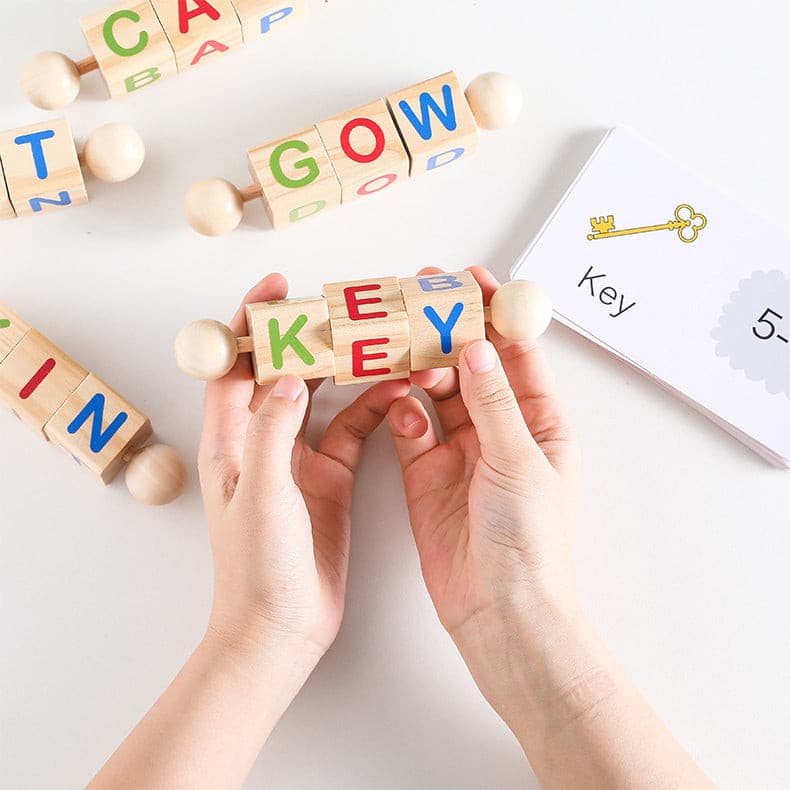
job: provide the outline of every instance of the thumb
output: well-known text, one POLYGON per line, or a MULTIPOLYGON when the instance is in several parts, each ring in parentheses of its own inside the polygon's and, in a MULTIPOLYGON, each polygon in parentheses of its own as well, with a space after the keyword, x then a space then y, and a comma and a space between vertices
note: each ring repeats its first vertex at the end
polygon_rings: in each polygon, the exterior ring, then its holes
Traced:
POLYGON ((535 446, 512 388, 493 345, 485 340, 469 345, 462 353, 459 366, 461 394, 477 433, 483 460, 497 472, 509 477, 516 475, 523 470, 535 450, 535 446))
POLYGON ((289 375, 278 380, 251 419, 246 437, 242 467, 242 483, 246 481, 255 486, 258 494, 273 495, 292 483, 292 457, 294 445, 303 423, 309 399, 307 387, 301 378, 289 375))

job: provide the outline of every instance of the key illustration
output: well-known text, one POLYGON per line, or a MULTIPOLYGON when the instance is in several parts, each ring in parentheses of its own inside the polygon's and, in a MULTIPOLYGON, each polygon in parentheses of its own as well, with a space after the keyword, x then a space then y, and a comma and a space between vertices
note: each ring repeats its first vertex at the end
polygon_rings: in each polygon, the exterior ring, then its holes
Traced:
POLYGON ((615 219, 613 215, 598 218, 594 217, 590 220, 593 232, 586 237, 591 241, 620 237, 665 230, 676 231, 681 241, 690 244, 696 241, 700 233, 707 225, 708 220, 705 215, 698 213, 689 204, 682 204, 675 209, 675 219, 663 224, 620 230, 616 230, 615 219))

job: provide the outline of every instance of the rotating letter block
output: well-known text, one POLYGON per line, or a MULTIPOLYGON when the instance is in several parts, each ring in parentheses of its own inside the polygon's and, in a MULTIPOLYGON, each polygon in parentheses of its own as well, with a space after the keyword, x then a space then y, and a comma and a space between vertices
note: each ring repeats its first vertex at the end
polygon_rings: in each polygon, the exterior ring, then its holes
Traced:
POLYGON ((314 126, 293 135, 252 149, 248 152, 250 171, 260 188, 264 204, 274 228, 278 229, 339 205, 341 201, 341 187, 320 136, 314 126))
POLYGON ((215 55, 227 52, 242 46, 242 28, 231 0, 150 0, 175 54, 178 71, 182 72, 206 60, 210 60, 215 55))
POLYGON ((88 199, 76 148, 68 121, 64 119, 54 119, 37 124, 0 133, 0 153, 10 198, 17 215, 21 217, 49 211, 62 207, 87 203, 88 199))
POLYGON ((485 339, 485 318, 482 292, 473 275, 468 272, 449 275, 428 275, 405 279, 400 282, 410 326, 411 342, 410 368, 414 371, 457 366, 461 349, 472 342, 485 339))
POLYGON ((127 454, 142 446, 152 433, 151 425, 148 419, 94 375, 90 374, 70 396, 45 426, 45 434, 54 443, 63 449, 98 478, 105 486, 111 482, 123 466, 127 454))
POLYGON ((307 0, 232 0, 242 25, 244 42, 248 43, 260 37, 289 26, 289 23, 307 15, 308 11, 307 0))
POLYGON ((308 380, 329 377, 335 375, 335 364, 327 301, 323 298, 306 299, 264 303, 247 306, 248 331, 256 341, 252 355, 254 373, 258 384, 273 383, 286 374, 292 374, 308 380))
POLYGON ((387 97, 391 111, 405 143, 411 160, 411 176, 431 171, 451 163, 466 155, 473 155, 478 150, 479 132, 477 124, 455 73, 449 72, 443 75, 418 84, 387 97))
POLYGON ((377 193, 399 180, 409 178, 409 157, 384 100, 380 99, 355 110, 341 114, 318 124, 317 128, 331 160, 342 188, 342 200, 344 204, 365 196, 377 193))
POLYGON ((94 56, 112 98, 119 98, 177 73, 177 67, 174 52, 149 0, 134 0, 127 3, 118 3, 83 18, 80 23, 87 42, 94 56))
POLYGON ((339 384, 364 383, 407 378, 409 374, 409 323, 397 277, 382 278, 325 285, 323 291, 328 303, 335 357, 335 382, 339 384))
POLYGON ((30 326, 5 305, 0 302, 0 362, 2 362, 11 351, 22 339, 30 329, 30 326))
POLYGON ((30 330, 0 364, 0 400, 33 430, 43 435, 44 426, 88 375, 86 371, 36 330, 30 330))

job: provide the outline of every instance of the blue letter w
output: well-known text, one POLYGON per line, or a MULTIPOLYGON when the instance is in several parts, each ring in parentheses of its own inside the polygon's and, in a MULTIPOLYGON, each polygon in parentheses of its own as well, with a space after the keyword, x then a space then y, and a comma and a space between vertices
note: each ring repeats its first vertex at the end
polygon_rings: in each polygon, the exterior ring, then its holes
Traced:
POLYGON ((421 117, 419 119, 408 103, 404 100, 399 103, 399 107, 406 117, 412 124, 423 140, 430 140, 433 135, 431 124, 431 114, 432 110, 448 131, 455 131, 457 127, 457 120, 454 105, 451 85, 443 85, 442 90, 445 107, 444 111, 429 93, 425 92, 419 96, 421 117))
POLYGON ((67 428, 68 433, 74 435, 91 418, 93 418, 91 429, 90 448, 93 453, 97 454, 101 452, 120 429, 128 418, 128 414, 121 411, 103 432, 102 427, 106 400, 103 394, 97 393, 90 400, 67 428))

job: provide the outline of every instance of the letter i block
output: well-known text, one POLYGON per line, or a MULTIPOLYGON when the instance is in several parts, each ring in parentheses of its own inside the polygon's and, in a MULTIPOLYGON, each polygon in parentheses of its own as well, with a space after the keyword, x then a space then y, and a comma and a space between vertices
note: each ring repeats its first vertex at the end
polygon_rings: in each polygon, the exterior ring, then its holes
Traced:
POLYGON ((409 157, 385 101, 380 99, 369 104, 320 123, 316 127, 323 141, 342 188, 342 203, 347 203, 362 197, 376 193, 396 182, 400 178, 409 178, 409 157))
POLYGON ((16 214, 10 200, 7 189, 2 162, 0 162, 0 220, 16 218, 16 214))
POLYGON ((289 23, 307 15, 308 11, 307 0, 232 0, 242 25, 244 42, 248 43, 262 36, 280 29, 289 27, 289 23))
POLYGON ((231 0, 168 0, 150 0, 175 54, 178 71, 182 72, 219 53, 224 53, 242 46, 243 42, 241 25, 231 0))
POLYGON ((0 363, 4 360, 12 350, 22 339, 30 329, 30 326, 5 305, 0 302, 0 363))
POLYGON ((319 133, 315 127, 310 127, 290 137, 283 138, 252 149, 248 151, 250 172, 261 189, 264 205, 274 228, 279 229, 339 205, 341 201, 341 187, 319 133))
POLYGON ((145 443, 152 433, 150 421, 120 396, 91 373, 70 396, 45 426, 44 430, 47 437, 95 475, 105 485, 109 484, 123 467, 127 453, 145 443))
POLYGON ((60 207, 87 203, 88 199, 76 148, 68 121, 64 119, 57 119, 10 131, 0 133, 0 154, 11 201, 18 216, 27 216, 56 209, 60 207))
POLYGON ((463 272, 457 274, 443 275, 429 275, 400 280, 400 284, 410 326, 411 338, 411 350, 410 365, 412 371, 451 367, 458 364, 460 352, 464 346, 475 341, 485 339, 485 321, 483 299, 481 289, 471 273, 463 272))
POLYGON ((248 329, 254 340, 253 364, 256 381, 260 384, 273 383, 286 374, 293 374, 307 380, 329 377, 335 375, 335 364, 327 301, 323 298, 311 298, 247 305, 248 329))
POLYGON ((149 0, 134 0, 127 3, 118 3, 81 19, 80 24, 87 42, 97 61, 111 97, 119 98, 177 73, 175 54, 149 0))
POLYGON ((335 383, 340 385, 408 378, 409 373, 409 348, 410 342, 409 323, 397 277, 382 278, 325 285, 323 291, 328 303, 336 367, 335 383))
POLYGON ((42 434, 46 423, 86 378, 88 373, 36 330, 30 330, 0 364, 0 400, 33 430, 42 434))
POLYGON ((468 155, 476 153, 479 142, 479 129, 457 77, 453 71, 441 76, 428 80, 387 97, 393 116, 405 143, 411 159, 411 172, 412 176, 437 169, 468 155))

